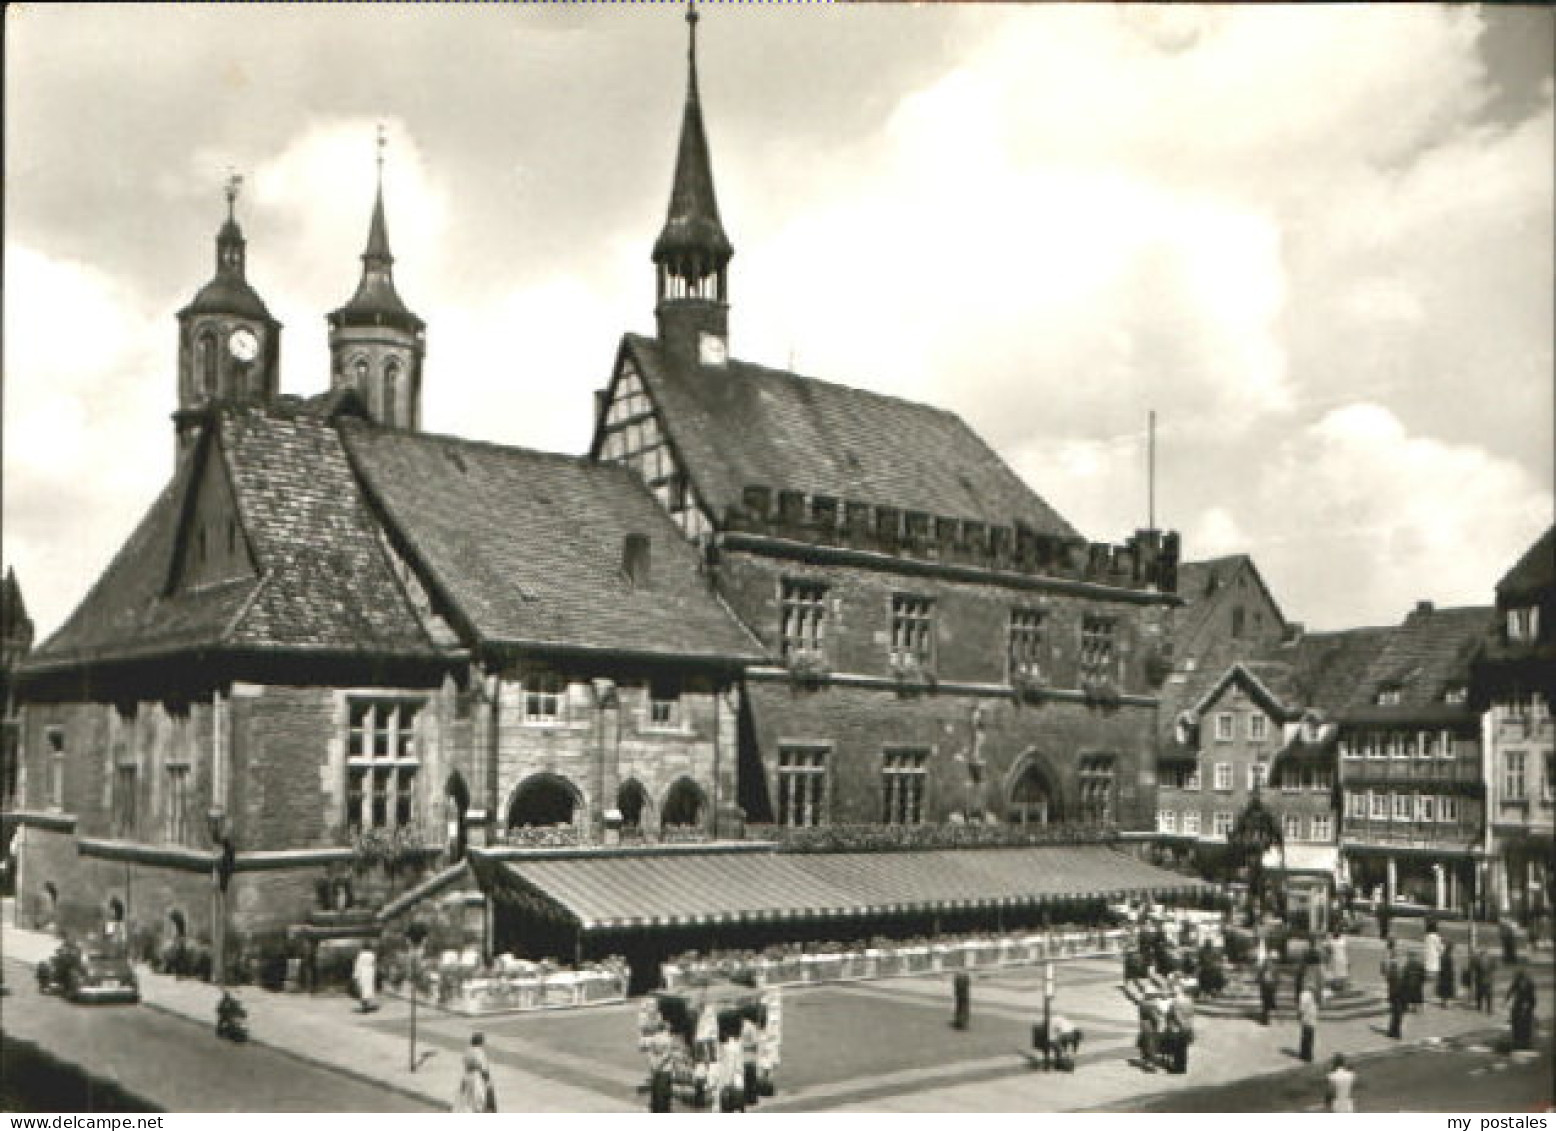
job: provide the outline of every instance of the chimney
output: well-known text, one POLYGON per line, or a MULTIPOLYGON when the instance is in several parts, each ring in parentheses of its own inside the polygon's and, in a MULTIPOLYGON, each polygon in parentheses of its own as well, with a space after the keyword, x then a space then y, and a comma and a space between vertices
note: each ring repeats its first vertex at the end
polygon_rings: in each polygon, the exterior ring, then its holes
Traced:
POLYGON ((635 588, 647 585, 650 577, 651 545, 649 535, 641 533, 628 533, 623 540, 622 572, 629 584, 635 588))
POLYGON ((1434 610, 1434 605, 1432 601, 1428 600, 1418 600, 1415 607, 1416 614, 1431 614, 1434 610))

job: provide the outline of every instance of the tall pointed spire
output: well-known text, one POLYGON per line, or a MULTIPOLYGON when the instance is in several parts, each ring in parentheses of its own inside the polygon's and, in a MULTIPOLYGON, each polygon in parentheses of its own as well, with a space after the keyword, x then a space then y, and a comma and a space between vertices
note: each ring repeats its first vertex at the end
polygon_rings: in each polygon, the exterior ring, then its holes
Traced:
POLYGON ((393 257, 388 239, 383 190, 386 137, 381 124, 376 133, 376 175, 375 196, 359 284, 350 301, 327 317, 331 355, 331 390, 354 389, 375 421, 391 427, 414 429, 419 427, 422 365, 425 349, 425 323, 406 306, 397 293, 392 274, 393 257))
POLYGON ((699 94, 696 53, 696 26, 699 18, 693 0, 689 0, 687 13, 688 33, 687 91, 667 218, 653 250, 657 282, 659 336, 675 356, 721 365, 727 343, 727 265, 734 251, 720 221, 699 94))
POLYGON ((692 2, 688 2, 688 74, 687 91, 668 216, 654 249, 655 261, 676 253, 698 253, 727 262, 734 251, 721 224, 714 187, 708 143, 701 110, 696 58, 696 27, 699 17, 692 2))

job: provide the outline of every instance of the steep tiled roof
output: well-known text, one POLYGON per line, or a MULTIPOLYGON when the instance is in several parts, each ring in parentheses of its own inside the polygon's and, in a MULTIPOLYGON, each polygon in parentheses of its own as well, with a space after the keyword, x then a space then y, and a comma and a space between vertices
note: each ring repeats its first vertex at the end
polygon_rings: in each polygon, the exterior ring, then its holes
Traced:
POLYGON ((1265 652, 1260 661, 1261 671, 1267 665, 1286 669, 1283 676, 1274 677, 1289 705, 1299 710, 1314 709, 1329 717, 1344 710, 1356 694, 1361 678, 1388 642, 1395 629, 1367 627, 1342 631, 1306 634, 1294 642, 1282 644, 1265 652))
POLYGON ((734 360, 717 367, 677 363, 652 339, 628 334, 623 346, 642 374, 698 494, 721 522, 727 507, 741 502, 746 485, 760 485, 1002 525, 1023 523, 1040 533, 1077 538, 1077 532, 1028 486, 957 415, 932 407, 734 360))
POLYGON ((1496 589, 1498 599, 1502 601, 1536 596, 1543 592, 1548 594, 1556 584, 1556 525, 1541 536, 1498 583, 1496 589))
POLYGON ((583 648, 681 657, 758 658, 759 646, 717 600, 699 574, 699 557, 632 472, 582 459, 441 437, 380 429, 355 421, 341 423, 343 437, 370 492, 442 595, 481 639, 491 643, 583 648), (648 579, 630 584, 621 569, 626 535, 646 534, 650 542, 648 579))
POLYGON ((1411 613, 1402 625, 1389 634, 1386 643, 1359 679, 1343 711, 1348 720, 1378 722, 1445 719, 1468 715, 1468 705, 1443 703, 1443 692, 1452 686, 1469 684, 1470 663, 1495 614, 1490 607, 1440 609, 1424 606, 1411 613), (1384 705, 1375 702, 1379 692, 1386 688, 1399 690, 1399 703, 1384 705))
POLYGON ((1251 557, 1246 554, 1235 554, 1212 559, 1181 563, 1178 570, 1178 595, 1185 604, 1176 616, 1175 640, 1179 655, 1193 654, 1196 640, 1205 624, 1217 607, 1215 596, 1231 586, 1238 573, 1246 570, 1280 615, 1279 606, 1265 584, 1251 557))
POLYGON ((429 656, 435 652, 387 563, 335 431, 326 421, 287 404, 269 408, 233 407, 217 415, 214 433, 182 459, 173 479, 69 620, 24 664, 24 670, 47 669, 196 649, 247 648, 429 656), (182 515, 201 460, 225 459, 242 527, 260 575, 196 588, 168 588, 182 515))

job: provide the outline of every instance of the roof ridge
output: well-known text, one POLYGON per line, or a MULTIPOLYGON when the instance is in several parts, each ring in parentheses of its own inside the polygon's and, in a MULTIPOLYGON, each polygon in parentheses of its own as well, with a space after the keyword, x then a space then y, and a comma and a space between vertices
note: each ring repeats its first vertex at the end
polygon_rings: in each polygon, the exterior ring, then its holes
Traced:
POLYGON ((371 421, 352 418, 341 422, 352 430, 407 439, 414 442, 429 441, 442 445, 488 450, 494 452, 542 458, 561 463, 567 463, 615 474, 626 470, 618 465, 592 460, 587 454, 577 455, 565 452, 557 452, 444 433, 388 428, 371 421))

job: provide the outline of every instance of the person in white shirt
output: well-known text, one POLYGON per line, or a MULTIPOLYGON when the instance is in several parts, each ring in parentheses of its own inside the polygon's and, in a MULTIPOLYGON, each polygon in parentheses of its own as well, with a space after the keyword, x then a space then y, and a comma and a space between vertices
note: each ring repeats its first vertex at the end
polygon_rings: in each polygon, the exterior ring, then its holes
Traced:
POLYGON ((1336 1054, 1333 1059, 1331 1071, 1327 1074, 1327 1110, 1333 1113, 1355 1113, 1353 1094, 1356 1073, 1348 1067, 1344 1054, 1336 1054))

